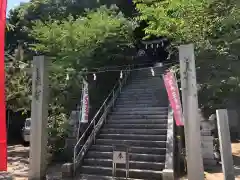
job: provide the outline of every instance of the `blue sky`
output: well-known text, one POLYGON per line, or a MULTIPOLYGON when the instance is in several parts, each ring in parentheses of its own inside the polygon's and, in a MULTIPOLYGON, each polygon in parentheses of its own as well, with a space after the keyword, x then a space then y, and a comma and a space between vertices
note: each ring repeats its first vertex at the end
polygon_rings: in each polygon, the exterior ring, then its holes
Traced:
POLYGON ((9 10, 19 5, 21 1, 22 2, 27 2, 30 0, 7 0, 7 12, 8 14, 9 10))

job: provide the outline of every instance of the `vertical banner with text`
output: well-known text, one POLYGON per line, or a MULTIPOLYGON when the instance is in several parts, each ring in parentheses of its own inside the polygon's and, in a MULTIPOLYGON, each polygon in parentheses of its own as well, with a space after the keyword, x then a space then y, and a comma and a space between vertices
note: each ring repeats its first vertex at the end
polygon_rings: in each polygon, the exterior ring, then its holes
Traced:
POLYGON ((5 37, 6 17, 6 0, 0 0, 0 171, 6 171, 7 169, 7 146, 6 127, 6 117, 5 98, 5 75, 4 70, 5 72, 4 63, 4 51, 5 37))
POLYGON ((175 75, 173 72, 169 71, 163 75, 164 82, 167 92, 171 107, 172 107, 174 115, 174 118, 177 126, 182 126, 184 125, 182 109, 180 98, 179 91, 175 75))
POLYGON ((81 117, 81 123, 88 123, 89 107, 89 97, 88 86, 88 82, 85 80, 83 80, 83 84, 82 97, 82 102, 81 117))

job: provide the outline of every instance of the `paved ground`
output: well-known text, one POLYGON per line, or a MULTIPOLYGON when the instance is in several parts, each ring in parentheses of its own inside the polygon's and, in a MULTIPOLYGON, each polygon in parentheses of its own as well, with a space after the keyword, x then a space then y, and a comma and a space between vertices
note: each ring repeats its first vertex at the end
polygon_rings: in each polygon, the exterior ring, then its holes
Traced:
POLYGON ((19 144, 17 145, 9 145, 8 148, 8 172, 0 174, 0 179, 10 179, 10 177, 13 177, 13 179, 22 180, 27 180, 28 173, 29 155, 29 147, 25 147, 19 144))
MULTIPOLYGON (((0 180, 10 180, 12 175, 14 180, 26 180, 28 179, 29 161, 29 147, 25 147, 20 144, 16 144, 18 145, 9 145, 8 148, 8 172, 4 173, 0 173, 0 180)), ((232 144, 232 149, 234 161, 235 167, 234 165, 236 177, 237 180, 240 180, 240 140, 239 142, 233 143, 232 144)), ((49 180, 54 180, 61 179, 61 164, 56 164, 51 166, 50 166, 49 170, 48 168, 47 176, 49 180)), ((206 179, 209 180, 224 180, 223 175, 221 170, 221 166, 217 166, 212 168, 212 171, 206 172, 206 179)))
MULTIPOLYGON (((11 178, 15 180, 28 180, 29 160, 29 147, 21 145, 22 144, 18 144, 16 145, 9 145, 8 148, 8 172, 4 173, 0 173, 0 180, 10 180, 11 178)), ((47 176, 49 180, 61 179, 61 166, 60 164, 56 164, 54 165, 49 167, 48 171, 47 176)))
MULTIPOLYGON (((240 180, 240 141, 233 143, 232 144, 232 151, 234 163, 235 175, 235 180, 240 180)), ((211 168, 213 169, 210 171, 205 172, 206 178, 206 180, 224 180, 224 175, 223 177, 222 169, 221 165, 219 165, 211 168)), ((186 180, 188 178, 184 177, 183 176, 182 180, 186 180)))
MULTIPOLYGON (((234 163, 235 175, 235 179, 240 180, 240 141, 238 142, 232 143, 232 151, 234 163)), ((222 171, 222 169, 221 165, 219 166, 212 169, 214 170, 207 172, 206 173, 206 179, 209 180, 223 180, 224 178, 222 171)))

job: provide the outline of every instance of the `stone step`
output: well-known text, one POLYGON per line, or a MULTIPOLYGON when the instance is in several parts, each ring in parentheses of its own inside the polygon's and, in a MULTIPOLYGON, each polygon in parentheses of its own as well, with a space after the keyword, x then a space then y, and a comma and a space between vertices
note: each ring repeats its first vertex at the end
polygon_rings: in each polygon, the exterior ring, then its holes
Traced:
POLYGON ((109 119, 107 120, 107 124, 123 124, 121 123, 128 124, 167 124, 167 118, 163 118, 161 119, 123 119, 115 120, 109 119))
POLYGON ((147 82, 145 83, 152 82, 157 82, 160 84, 162 84, 158 82, 162 82, 163 81, 162 77, 156 76, 150 76, 149 78, 145 78, 141 79, 143 78, 139 78, 135 77, 137 78, 132 78, 131 81, 131 83, 140 82, 144 82, 142 83, 147 82))
POLYGON ((136 94, 153 93, 160 92, 164 91, 163 88, 159 87, 155 88, 143 88, 133 87, 129 87, 125 89, 122 89, 121 93, 122 92, 124 94, 128 94, 128 93, 130 94, 135 92, 136 94))
POLYGON ((143 111, 139 110, 137 111, 115 111, 110 114, 113 115, 142 115, 146 116, 151 115, 167 115, 167 111, 158 111, 154 110, 156 111, 152 110, 154 111, 142 110, 143 111))
POLYGON ((132 83, 130 84, 125 86, 123 89, 125 90, 130 89, 161 89, 166 87, 162 85, 158 85, 160 84, 156 82, 151 84, 147 83, 134 83, 136 84, 132 83))
MULTIPOLYGON (((164 148, 159 148, 143 147, 139 147, 131 146, 131 149, 130 147, 129 152, 133 153, 144 154, 161 154, 166 153, 166 149, 164 148)), ((90 151, 91 150, 106 152, 112 152, 113 150, 113 146, 109 145, 93 145, 90 147, 90 151)))
POLYGON ((154 100, 150 101, 147 101, 149 102, 143 101, 118 101, 117 100, 116 105, 126 105, 126 107, 129 107, 130 106, 134 108, 135 106, 136 108, 138 104, 144 104, 148 106, 163 106, 167 104, 166 102, 162 102, 154 100))
MULTIPOLYGON (((129 169, 129 177, 132 178, 147 179, 152 180, 156 179, 157 180, 162 180, 162 171, 143 170, 136 169, 129 169)), ((112 167, 91 166, 90 166, 82 166, 80 170, 82 173, 87 174, 101 175, 110 176, 112 175, 112 167)), ((118 168, 116 172, 116 177, 126 177, 126 168, 122 169, 118 168)))
POLYGON ((131 146, 146 147, 150 147, 165 148, 166 146, 166 141, 151 141, 135 140, 119 140, 103 139, 97 139, 96 141, 97 143, 95 144, 104 145, 124 145, 131 146))
POLYGON ((154 115, 148 114, 150 115, 141 114, 143 115, 136 115, 132 114, 134 115, 128 114, 130 115, 126 114, 111 114, 109 115, 109 119, 115 120, 126 119, 160 119, 168 117, 168 116, 167 112, 166 114, 154 115))
POLYGON ((165 135, 167 132, 167 128, 165 129, 155 129, 157 128, 153 129, 149 130, 150 129, 136 129, 136 127, 133 131, 133 129, 120 129, 119 127, 117 128, 109 128, 105 127, 99 132, 103 133, 120 134, 141 134, 158 135, 165 135))
POLYGON ((157 92, 147 93, 137 93, 139 94, 135 93, 122 93, 119 97, 119 99, 131 98, 135 98, 134 99, 142 97, 143 99, 150 98, 158 96, 162 98, 162 96, 160 92, 156 91, 157 92))
MULTIPOLYGON (((113 180, 113 177, 111 176, 105 176, 97 175, 85 174, 81 174, 79 178, 76 179, 79 180, 113 180)), ((118 176, 118 180, 126 180, 126 179, 124 176, 123 178, 119 177, 118 176)), ((128 180, 145 180, 143 179, 138 179, 128 178, 128 180)))
POLYGON ((154 72, 154 76, 153 76, 151 71, 149 68, 149 72, 142 74, 135 74, 137 75, 133 74, 131 77, 131 80, 142 80, 157 79, 162 79, 162 76, 163 72, 157 72, 155 69, 154 72))
POLYGON ((104 128, 108 128, 123 129, 132 129, 133 133, 134 131, 134 129, 149 129, 147 130, 151 131, 151 129, 167 129, 167 124, 106 124, 105 123, 104 128))
POLYGON ((153 86, 154 88, 154 86, 157 87, 162 87, 165 85, 162 83, 158 83, 162 81, 159 79, 155 79, 153 80, 134 80, 130 82, 132 83, 127 84, 126 87, 131 86, 137 85, 149 87, 153 86))
POLYGON ((153 83, 161 85, 164 83, 162 83, 163 81, 162 77, 156 76, 152 76, 150 77, 141 77, 143 78, 139 77, 141 78, 136 77, 136 78, 129 79, 129 84, 134 83, 132 84, 143 83, 141 84, 146 83, 153 84, 153 83))
POLYGON ((128 134, 100 134, 99 137, 101 139, 108 139, 125 140, 151 140, 156 141, 154 140, 159 141, 166 141, 167 135, 144 135, 128 134))
POLYGON ((149 69, 142 70, 137 72, 136 71, 131 74, 131 77, 135 79, 140 78, 140 79, 148 77, 151 78, 156 78, 157 76, 157 75, 161 77, 163 76, 161 76, 164 72, 163 70, 158 68, 157 66, 157 68, 153 68, 155 75, 156 76, 152 76, 151 67, 149 67, 149 69))
POLYGON ((165 96, 166 94, 167 96, 165 88, 159 88, 155 89, 151 88, 124 88, 126 89, 122 89, 121 94, 122 95, 132 94, 139 95, 151 95, 157 93, 159 93, 165 96))
MULTIPOLYGON (((134 108, 132 109, 137 108, 143 108, 150 107, 148 108, 155 107, 160 107, 161 105, 161 104, 159 105, 158 103, 154 104, 141 104, 143 103, 137 104, 128 104, 120 103, 116 103, 115 107, 116 109, 121 108, 131 108, 129 109, 134 108)), ((166 103, 162 102, 162 105, 168 104, 166 101, 166 103)))
POLYGON ((163 86, 161 87, 157 86, 153 87, 155 86, 151 86, 141 87, 142 86, 138 87, 137 85, 133 86, 127 86, 121 89, 123 90, 121 91, 122 93, 133 92, 135 91, 137 93, 148 92, 150 93, 158 91, 161 92, 161 91, 165 91, 165 87, 163 86))
POLYGON ((161 96, 158 94, 154 94, 156 95, 147 96, 149 97, 145 96, 135 96, 121 97, 118 98, 118 101, 126 101, 130 100, 133 101, 148 100, 153 100, 158 99, 160 98, 157 98, 161 96))
POLYGON ((153 102, 158 102, 163 100, 165 98, 163 97, 156 97, 159 95, 153 95, 150 97, 151 96, 147 97, 146 97, 139 95, 138 97, 134 97, 133 95, 128 97, 122 97, 124 98, 120 97, 118 98, 117 101, 118 103, 118 101, 123 102, 129 102, 127 101, 136 102, 134 103, 139 102, 148 102, 146 103, 153 102))
POLYGON ((154 77, 152 76, 153 78, 136 79, 130 79, 132 80, 128 79, 130 80, 128 84, 128 85, 135 84, 146 84, 153 85, 157 84, 161 85, 164 83, 160 83, 164 81, 162 79, 158 77, 154 77))
POLYGON ((146 104, 150 104, 159 103, 159 105, 160 107, 163 102, 168 102, 168 101, 167 97, 162 97, 159 95, 154 95, 150 97, 140 97, 142 96, 137 97, 131 96, 122 98, 118 98, 116 102, 118 103, 116 104, 122 104, 122 103, 126 104, 129 103, 134 104, 132 103, 139 104, 137 103, 146 104))
MULTIPOLYGON (((129 168, 132 169, 140 169, 153 170, 160 171, 164 169, 165 163, 166 162, 160 163, 162 162, 147 162, 138 160, 136 161, 131 161, 130 159, 129 164, 129 168)), ((97 159, 90 157, 92 158, 88 158, 84 159, 84 164, 88 166, 95 166, 108 167, 112 167, 112 157, 108 159, 102 159, 104 158, 98 159, 97 159)), ((118 164, 117 167, 120 168, 124 168, 127 166, 124 164, 118 164)))
MULTIPOLYGON (((137 161, 154 162, 164 162, 165 160, 165 154, 163 155, 141 154, 129 153, 129 160, 132 161, 137 161)), ((88 152, 85 157, 88 158, 92 158, 97 159, 95 158, 112 159, 113 157, 113 152, 104 152, 92 151, 88 151, 88 152)))
POLYGON ((149 112, 154 111, 164 111, 164 112, 168 111, 168 107, 147 107, 149 106, 137 107, 133 108, 129 107, 126 107, 122 106, 124 107, 119 107, 114 109, 116 113, 117 111, 119 112, 126 111, 124 112, 129 111, 149 111, 147 112, 151 111, 149 112))
POLYGON ((139 103, 143 104, 147 104, 162 103, 160 102, 164 100, 165 102, 167 99, 153 97, 148 99, 144 99, 138 98, 139 99, 128 97, 130 98, 126 98, 122 99, 120 97, 117 101, 117 104, 124 104, 122 103, 126 104, 129 103, 134 104, 139 103))

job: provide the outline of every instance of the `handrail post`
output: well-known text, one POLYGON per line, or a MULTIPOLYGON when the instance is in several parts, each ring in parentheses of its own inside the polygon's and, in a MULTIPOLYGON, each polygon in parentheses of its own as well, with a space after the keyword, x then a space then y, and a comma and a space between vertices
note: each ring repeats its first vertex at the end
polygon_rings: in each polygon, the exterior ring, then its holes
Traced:
POLYGON ((104 119, 104 123, 106 123, 106 119, 107 115, 106 111, 107 107, 106 102, 104 105, 104 114, 105 112, 104 119))
POLYGON ((119 87, 120 93, 122 90, 122 83, 120 79, 119 81, 119 87))
POLYGON ((95 131, 96 122, 94 118, 94 122, 93 125, 94 123, 93 132, 94 132, 93 135, 94 136, 93 139, 93 144, 95 144, 96 140, 96 129, 95 131))
MULTIPOLYGON (((75 173, 76 167, 76 151, 74 146, 74 150, 73 163, 73 174, 74 172, 75 173)), ((75 175, 75 174, 74 174, 74 175, 75 175)))
POLYGON ((112 97, 113 95, 112 99, 113 97, 113 102, 112 106, 114 107, 115 101, 115 90, 113 90, 113 94, 112 97))

